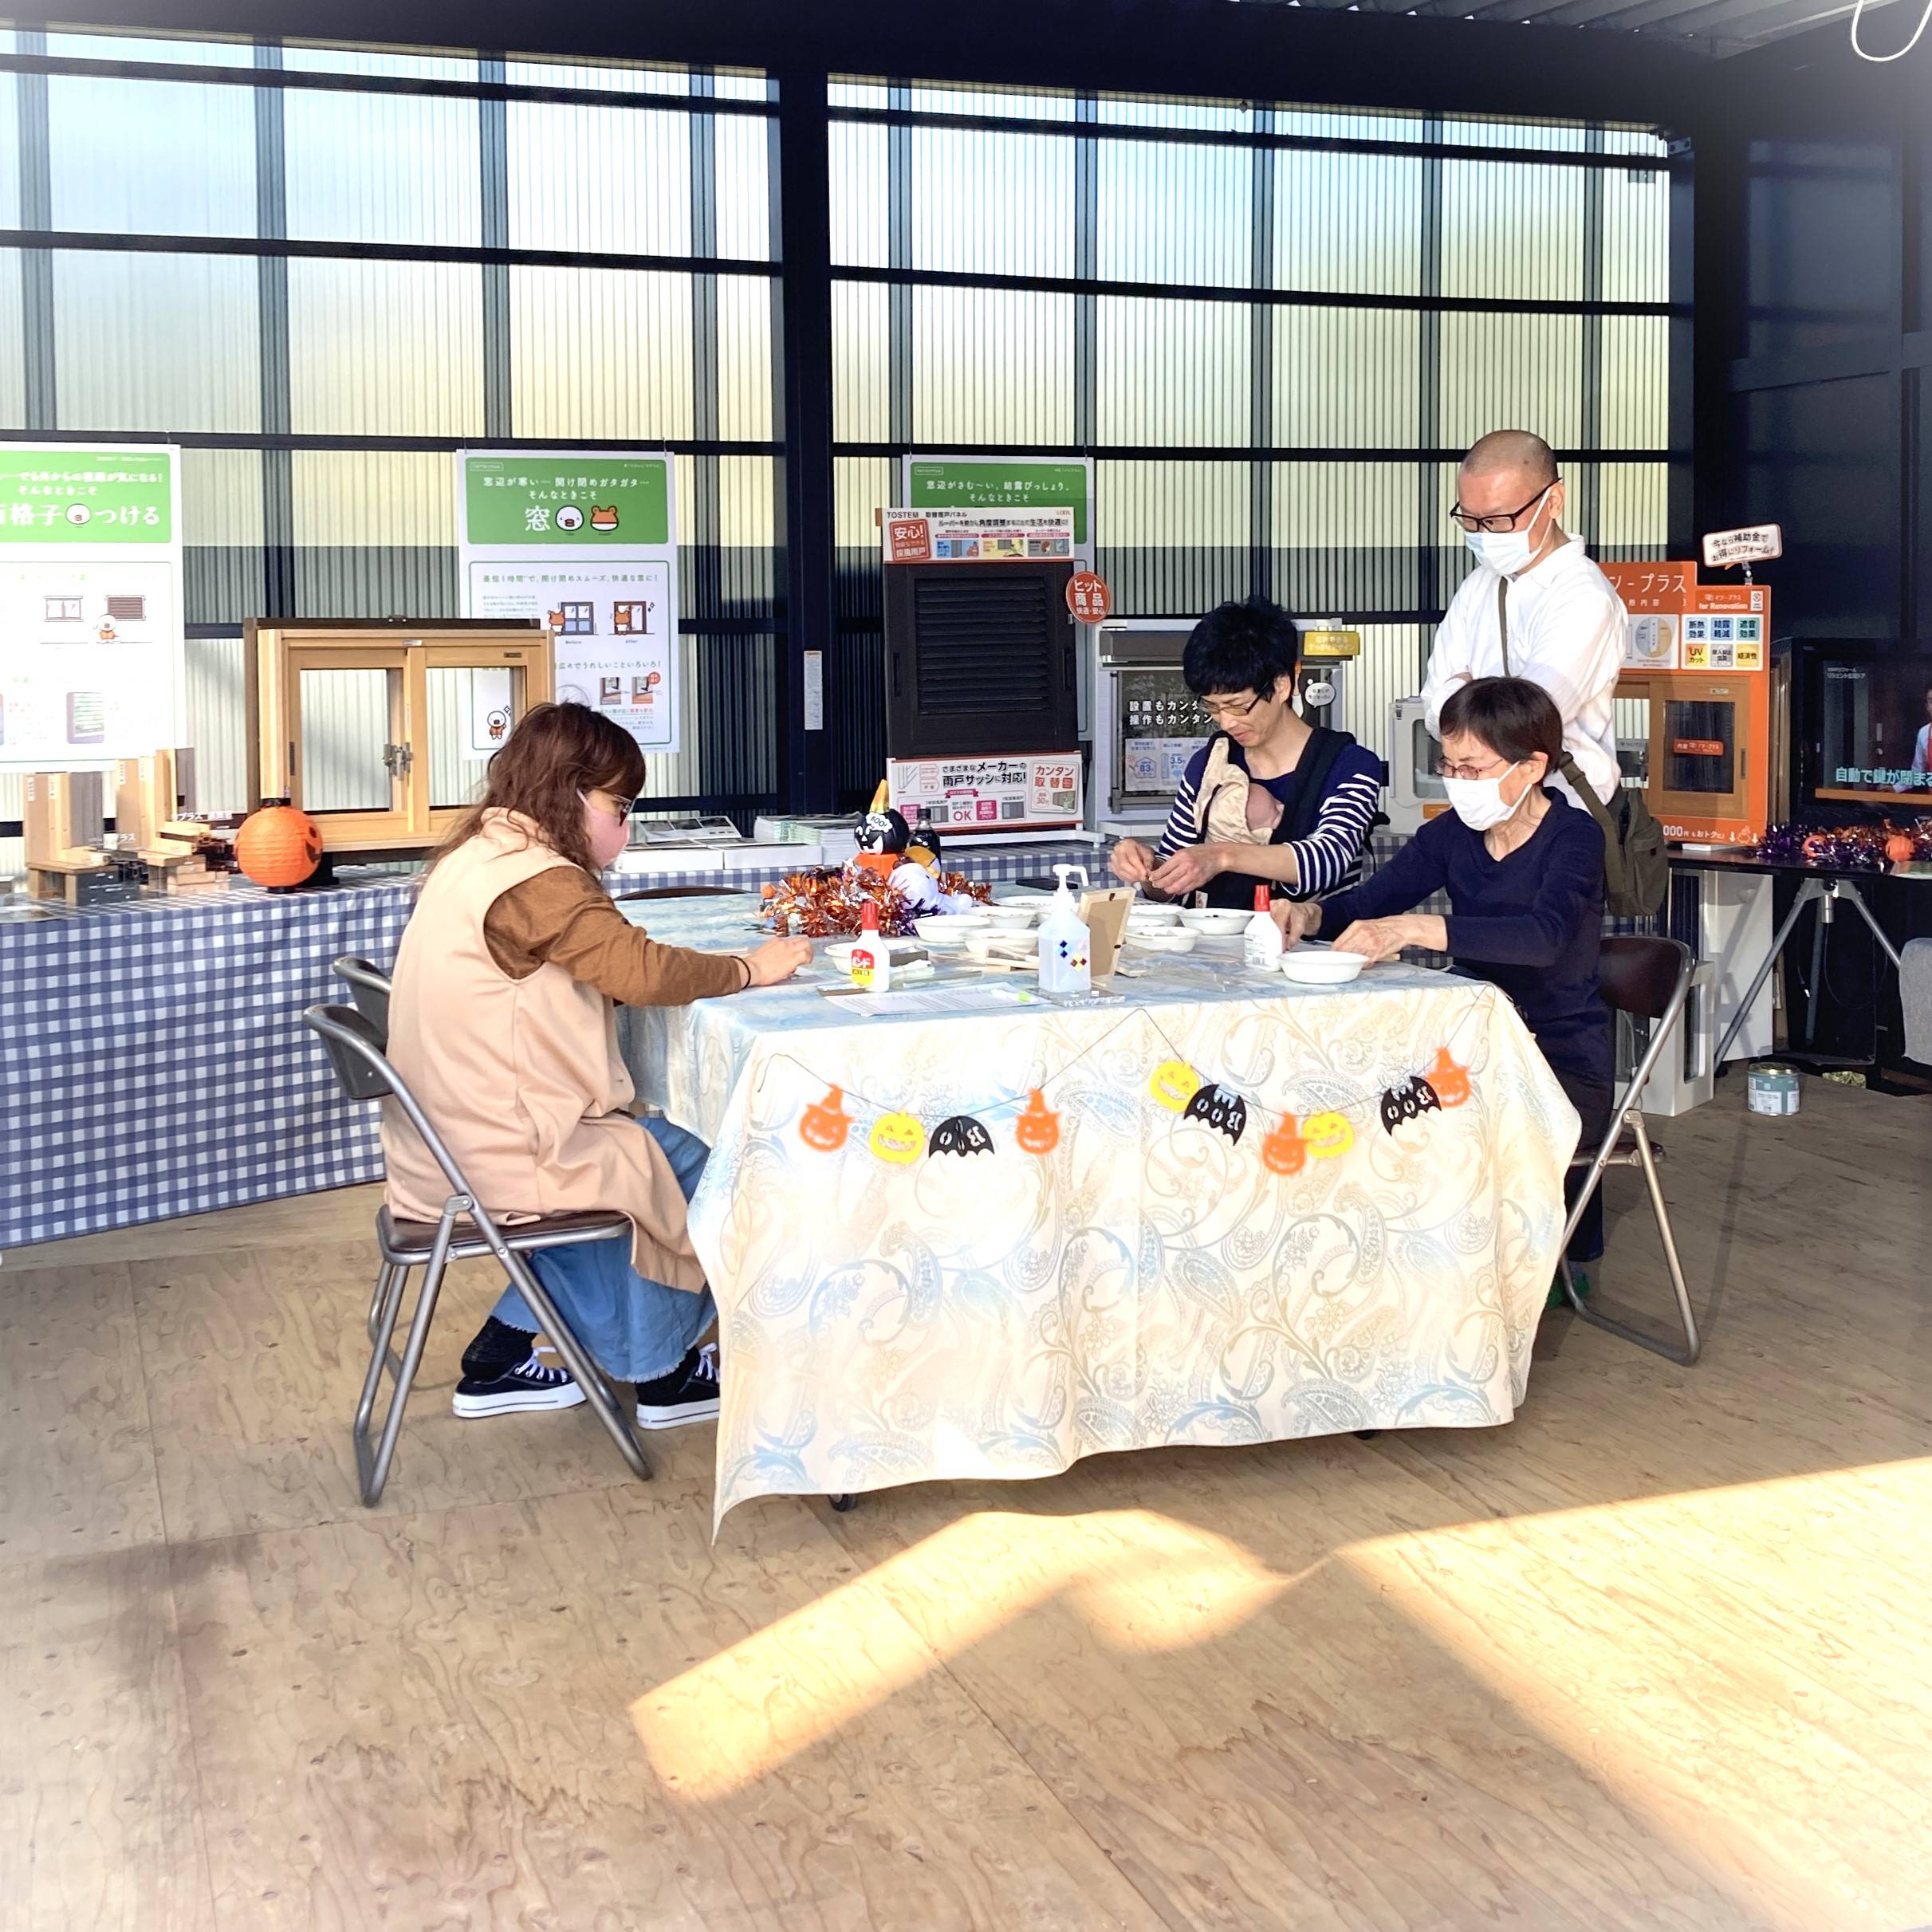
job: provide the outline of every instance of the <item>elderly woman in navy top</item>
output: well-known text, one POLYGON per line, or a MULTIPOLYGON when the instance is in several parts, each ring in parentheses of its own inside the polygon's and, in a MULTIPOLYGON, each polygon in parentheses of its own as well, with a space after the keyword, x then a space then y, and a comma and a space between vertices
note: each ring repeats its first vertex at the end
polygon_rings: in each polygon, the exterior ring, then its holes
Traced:
POLYGON ((1182 899, 1203 891, 1210 905, 1252 910, 1257 886, 1301 899, 1334 893, 1360 877, 1363 844, 1377 813, 1381 781, 1380 761, 1347 734, 1308 726, 1293 708, 1299 642, 1294 620, 1277 606, 1259 598, 1221 605, 1197 624, 1183 653, 1183 676, 1217 729, 1187 767, 1161 840, 1152 852, 1135 840, 1121 840, 1111 855, 1115 876, 1158 899, 1182 899))
MULTIPOLYGON (((1322 903, 1277 907, 1288 942, 1332 933, 1336 947, 1381 961, 1408 947, 1450 953, 1458 970, 1497 985, 1512 998, 1584 1123, 1580 1146, 1593 1151, 1608 1127, 1615 1070, 1610 1015, 1600 995, 1598 967, 1604 895, 1603 837, 1594 818, 1544 785, 1562 750, 1562 718, 1541 687, 1514 678, 1483 678, 1462 685, 1446 700, 1440 718, 1443 778, 1453 811, 1427 821, 1401 852, 1363 885, 1322 903), (1419 915, 1411 909, 1439 891, 1449 895, 1449 915, 1419 915)), ((1593 1260, 1602 1252, 1601 1199, 1593 1197, 1568 1249, 1572 1263, 1593 1260)))

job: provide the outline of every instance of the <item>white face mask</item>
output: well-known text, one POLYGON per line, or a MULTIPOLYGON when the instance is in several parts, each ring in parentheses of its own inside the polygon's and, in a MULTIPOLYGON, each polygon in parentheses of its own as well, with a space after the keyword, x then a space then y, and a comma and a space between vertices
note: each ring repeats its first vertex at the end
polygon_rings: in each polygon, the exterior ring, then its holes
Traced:
POLYGON ((1530 523, 1522 529, 1501 533, 1478 531, 1465 532, 1465 541, 1477 559, 1505 576, 1514 576, 1529 566, 1535 553, 1530 534, 1552 484, 1546 488, 1531 514, 1530 523))
POLYGON ((1463 823, 1474 831, 1482 832, 1505 823, 1520 809, 1529 788, 1513 802, 1505 802, 1501 797, 1501 784, 1517 767, 1514 762, 1502 773, 1485 780, 1469 780, 1444 777, 1442 781, 1450 805, 1463 823))

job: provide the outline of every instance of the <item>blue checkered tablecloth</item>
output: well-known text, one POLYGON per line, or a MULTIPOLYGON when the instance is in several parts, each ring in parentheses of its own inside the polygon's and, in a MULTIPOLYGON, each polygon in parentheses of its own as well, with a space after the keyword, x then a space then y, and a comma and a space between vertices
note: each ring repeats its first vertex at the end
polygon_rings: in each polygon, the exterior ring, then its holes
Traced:
MULTIPOLYGON (((306 1005, 348 997, 329 967, 344 953, 388 964, 412 904, 413 879, 389 872, 310 892, 270 893, 236 879, 225 891, 172 895, 77 911, 7 896, 0 911, 0 1249, 369 1181, 381 1175, 376 1111, 343 1100, 319 1045, 300 1023, 306 1005)), ((1053 845, 958 856, 958 868, 991 883, 1036 875, 1059 860, 1102 867, 1092 847, 1053 845)), ((754 888, 789 868, 750 872, 666 872, 608 879, 615 890, 718 885, 754 888)))

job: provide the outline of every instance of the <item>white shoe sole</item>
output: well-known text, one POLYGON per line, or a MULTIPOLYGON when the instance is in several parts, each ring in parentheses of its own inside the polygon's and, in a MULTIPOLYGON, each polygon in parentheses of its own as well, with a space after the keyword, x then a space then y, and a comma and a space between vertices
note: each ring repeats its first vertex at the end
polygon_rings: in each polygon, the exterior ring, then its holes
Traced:
POLYGON ((635 1419, 638 1426, 647 1430, 662 1430, 677 1427, 689 1423, 717 1419, 722 1404, 715 1399, 707 1403, 679 1406, 675 1408, 652 1408, 639 1404, 635 1411, 635 1419))
POLYGON ((578 1406, 587 1399, 581 1387, 572 1383, 551 1391, 529 1391, 497 1396, 453 1395, 452 1411, 459 1419, 476 1419, 498 1415, 526 1411, 563 1410, 578 1406))

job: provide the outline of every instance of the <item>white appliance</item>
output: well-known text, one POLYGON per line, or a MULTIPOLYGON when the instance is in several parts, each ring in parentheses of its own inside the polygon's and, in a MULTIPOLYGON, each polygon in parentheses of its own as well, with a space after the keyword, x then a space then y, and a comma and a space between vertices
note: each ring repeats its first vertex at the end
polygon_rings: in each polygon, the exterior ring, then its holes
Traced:
POLYGON ((1390 706, 1388 742, 1390 746, 1389 776, 1383 806, 1393 833, 1413 837, 1426 819, 1448 808, 1446 792, 1440 777, 1434 773, 1441 746, 1428 729, 1425 702, 1419 695, 1397 698, 1390 706))
MULTIPOLYGON (((1647 1115, 1670 1119, 1689 1112, 1713 1098, 1715 1076, 1714 1050, 1720 1032, 1714 963, 1707 960, 1695 966, 1675 1036, 1660 1057, 1639 1102, 1647 1115)), ((1623 1103, 1631 1076, 1649 1045, 1651 1022, 1623 1014, 1615 1017, 1618 1104, 1623 1103)))
MULTIPOLYGON (((1771 949, 1775 933, 1773 876, 1713 868, 1689 875, 1697 882, 1696 934, 1679 933, 1691 946, 1695 957, 1713 968, 1715 1038, 1721 1040, 1738 1009, 1741 997, 1771 949)), ((1733 1060, 1762 1057, 1776 1051, 1777 989, 1780 976, 1773 972, 1761 986, 1729 1050, 1733 1060)))
POLYGON ((1182 655, 1195 618, 1109 620, 1092 628, 1093 658, 1092 820, 1100 832, 1138 837, 1157 833, 1165 822, 1185 765, 1208 735, 1209 724, 1181 675, 1182 655))

